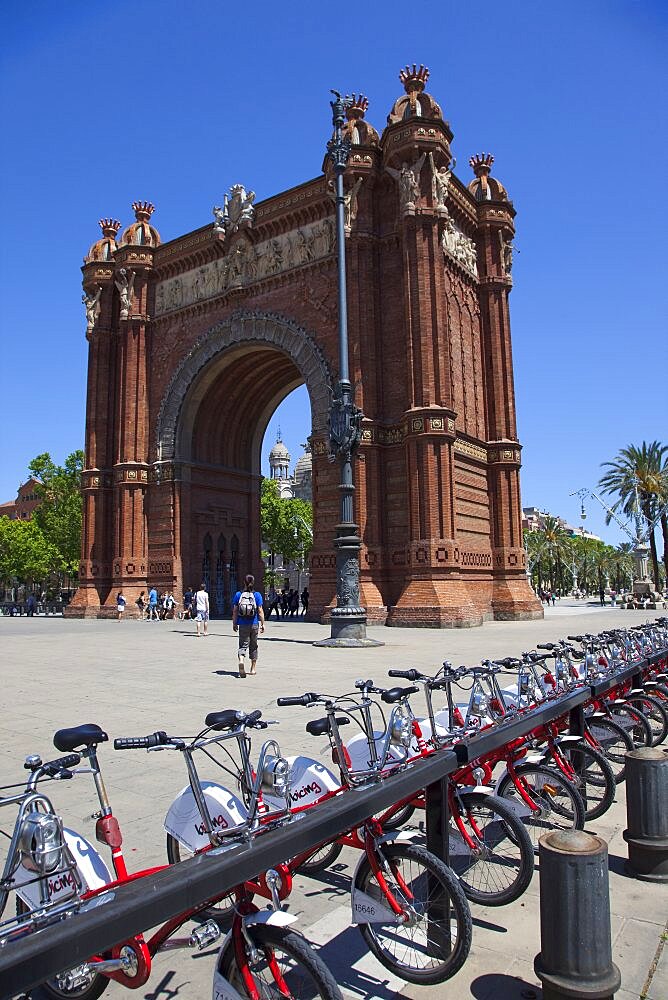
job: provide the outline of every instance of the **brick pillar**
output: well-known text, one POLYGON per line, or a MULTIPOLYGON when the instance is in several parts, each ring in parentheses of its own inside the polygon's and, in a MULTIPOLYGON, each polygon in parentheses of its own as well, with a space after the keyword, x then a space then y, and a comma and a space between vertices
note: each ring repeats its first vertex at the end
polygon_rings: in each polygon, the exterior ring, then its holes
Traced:
MULTIPOLYGON (((407 470, 408 542, 406 547, 404 581, 401 592, 388 614, 387 625, 443 627, 465 627, 482 624, 482 616, 472 603, 459 571, 455 521, 454 466, 455 413, 453 409, 443 322, 442 252, 440 248, 438 214, 423 211, 422 216, 407 215, 403 220, 404 290, 408 407, 403 416, 407 470)), ((398 559, 395 551, 389 558, 398 559)))
POLYGON ((112 330, 113 270, 112 265, 96 262, 85 264, 83 286, 88 294, 94 294, 100 287, 99 314, 94 327, 86 335, 89 345, 85 437, 85 456, 82 477, 83 519, 81 557, 79 569, 79 588, 65 612, 67 617, 95 617, 110 594, 112 585, 111 546, 112 516, 112 469, 114 449, 114 410, 116 387, 116 338, 112 330))
POLYGON ((511 203, 506 200, 487 200, 478 202, 478 259, 480 271, 479 291, 485 362, 484 374, 488 452, 488 476, 493 577, 491 606, 494 618, 506 620, 537 618, 543 617, 542 607, 526 578, 526 555, 523 543, 521 520, 522 514, 519 481, 521 450, 517 437, 508 296, 512 285, 509 242, 514 235, 513 220, 515 213, 511 203))
MULTIPOLYGON (((147 344, 149 254, 143 250, 144 258, 141 267, 137 267, 132 259, 137 253, 123 247, 116 261, 116 276, 124 267, 127 277, 133 274, 133 292, 127 318, 118 318, 118 379, 119 387, 115 419, 118 430, 113 470, 113 575, 112 588, 106 603, 107 608, 113 608, 117 591, 122 589, 130 607, 141 590, 147 591, 149 584, 146 496, 149 472, 148 455, 147 344)), ((164 574, 167 590, 173 587, 172 572, 164 574)))

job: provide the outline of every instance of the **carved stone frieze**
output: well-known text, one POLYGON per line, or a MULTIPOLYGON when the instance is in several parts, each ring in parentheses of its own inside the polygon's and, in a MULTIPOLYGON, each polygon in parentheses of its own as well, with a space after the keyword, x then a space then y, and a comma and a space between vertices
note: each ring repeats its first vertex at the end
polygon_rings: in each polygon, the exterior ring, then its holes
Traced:
POLYGON ((460 438, 455 440, 454 447, 454 451, 464 454, 482 461, 487 461, 488 457, 487 449, 483 447, 464 440, 460 438))
POLYGON ((477 279, 478 275, 477 264, 477 251, 474 241, 459 229, 452 218, 448 217, 445 222, 441 243, 444 254, 454 260, 470 274, 477 279))
POLYGON ((246 287, 264 279, 311 263, 329 256, 335 249, 335 219, 328 217, 320 222, 313 223, 252 245, 243 237, 235 241, 225 256, 171 278, 158 282, 156 286, 155 313, 157 317, 224 294, 232 288, 246 287))

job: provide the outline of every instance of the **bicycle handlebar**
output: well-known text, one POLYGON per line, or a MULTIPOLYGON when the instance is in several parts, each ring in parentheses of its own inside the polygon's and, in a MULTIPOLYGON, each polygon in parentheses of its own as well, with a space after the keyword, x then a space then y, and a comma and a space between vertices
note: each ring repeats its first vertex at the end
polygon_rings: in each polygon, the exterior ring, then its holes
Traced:
POLYGON ((279 707, 302 706, 308 706, 319 700, 320 696, 314 692, 308 692, 300 696, 281 697, 277 698, 277 704, 279 707))
POLYGON ((397 677, 407 679, 414 682, 419 679, 424 679, 429 680, 426 677, 414 668, 411 668, 407 670, 392 669, 388 670, 388 676, 393 677, 397 677))
POLYGON ((144 737, 136 737, 116 738, 114 741, 114 749, 118 750, 135 749, 150 749, 159 746, 164 746, 169 745, 170 739, 164 731, 159 731, 144 737))
POLYGON ((548 643, 544 644, 536 644, 536 648, 539 649, 551 650, 555 649, 556 644, 552 643, 548 643))

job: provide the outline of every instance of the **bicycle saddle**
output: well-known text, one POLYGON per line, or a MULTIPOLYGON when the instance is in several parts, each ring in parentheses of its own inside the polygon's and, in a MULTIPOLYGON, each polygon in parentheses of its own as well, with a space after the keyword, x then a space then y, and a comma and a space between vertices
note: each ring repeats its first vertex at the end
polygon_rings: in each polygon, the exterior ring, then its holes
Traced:
POLYGON ((108 735, 98 726, 94 724, 87 724, 76 727, 58 730, 53 737, 54 746, 62 752, 69 752, 81 747, 89 747, 108 740, 108 735))
MULTIPOLYGON (((306 730, 310 735, 317 736, 322 736, 329 732, 330 725, 330 721, 329 717, 322 718, 309 721, 306 725, 306 730)), ((336 721, 339 726, 350 723, 349 717, 342 716, 336 718, 336 721)))
POLYGON ((381 700, 386 703, 391 704, 395 703, 405 696, 418 692, 419 688, 414 686, 410 686, 406 687, 394 687, 383 692, 381 696, 381 700))

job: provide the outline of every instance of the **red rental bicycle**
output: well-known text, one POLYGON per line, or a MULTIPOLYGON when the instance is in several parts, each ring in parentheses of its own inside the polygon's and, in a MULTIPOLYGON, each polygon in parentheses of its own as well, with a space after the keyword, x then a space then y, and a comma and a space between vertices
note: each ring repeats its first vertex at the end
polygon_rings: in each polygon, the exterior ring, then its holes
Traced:
MULTIPOLYGON (((223 935, 215 917, 217 904, 234 899, 233 921, 219 952, 214 975, 214 995, 227 1000, 243 996, 255 1000, 274 995, 342 1000, 340 992, 326 966, 303 937, 288 927, 297 919, 279 906, 292 882, 271 869, 260 880, 273 906, 260 912, 244 884, 207 900, 165 922, 148 939, 141 933, 42 984, 43 993, 54 1000, 97 1000, 112 980, 134 990, 148 982, 153 956, 165 948, 207 948, 223 935), (191 920, 197 924, 188 936, 174 936, 191 920)), ((194 738, 171 737, 160 731, 144 737, 115 739, 115 749, 178 750, 184 755, 190 784, 175 801, 183 806, 189 789, 194 802, 202 805, 198 825, 210 834, 209 848, 231 846, 250 835, 257 835, 290 818, 287 808, 259 822, 262 789, 287 793, 286 768, 274 740, 264 743, 255 773, 247 754, 245 762, 250 780, 250 809, 231 803, 228 825, 215 824, 207 805, 193 758, 196 750, 208 750, 226 739, 235 738, 247 747, 246 728, 264 728, 259 711, 248 715, 231 710, 207 715, 205 729, 194 738)), ((113 815, 101 773, 96 747, 109 738, 99 726, 87 725, 58 731, 53 739, 57 749, 77 750, 90 766, 83 773, 92 773, 101 809, 96 824, 96 838, 110 848, 114 874, 102 884, 81 893, 82 902, 100 899, 117 887, 158 872, 170 866, 162 865, 134 873, 127 872, 119 823, 113 815)), ((98 873, 104 864, 98 854, 96 864, 98 873)), ((96 850, 86 842, 86 854, 96 850)), ((183 822, 196 822, 190 813, 183 822)))

